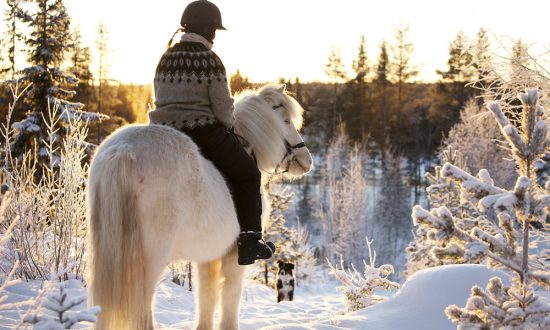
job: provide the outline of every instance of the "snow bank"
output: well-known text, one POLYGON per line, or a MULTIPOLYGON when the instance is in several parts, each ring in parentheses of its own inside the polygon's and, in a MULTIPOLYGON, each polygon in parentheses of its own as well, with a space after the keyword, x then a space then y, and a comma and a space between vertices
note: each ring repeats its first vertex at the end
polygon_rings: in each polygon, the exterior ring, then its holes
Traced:
POLYGON ((469 295, 471 287, 476 284, 485 287, 491 277, 500 276, 508 285, 508 277, 504 272, 488 270, 484 265, 448 265, 419 271, 407 280, 400 291, 394 296, 376 305, 350 315, 350 319, 343 319, 338 323, 339 327, 349 329, 367 329, 371 330, 382 329, 388 330, 393 329, 421 330, 432 329, 442 330, 447 329, 456 329, 455 325, 450 322, 444 313, 444 309, 451 304, 456 304, 460 306, 464 306, 469 295))

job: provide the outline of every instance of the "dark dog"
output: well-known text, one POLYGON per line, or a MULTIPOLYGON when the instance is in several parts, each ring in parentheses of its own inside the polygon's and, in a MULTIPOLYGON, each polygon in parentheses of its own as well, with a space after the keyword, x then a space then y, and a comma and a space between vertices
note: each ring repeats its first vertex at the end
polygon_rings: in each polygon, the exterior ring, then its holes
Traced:
POLYGON ((286 263, 282 261, 278 261, 278 270, 276 278, 276 283, 278 295, 277 302, 281 302, 281 301, 286 300, 293 301, 293 296, 295 284, 295 279, 293 274, 294 264, 290 263, 286 263))

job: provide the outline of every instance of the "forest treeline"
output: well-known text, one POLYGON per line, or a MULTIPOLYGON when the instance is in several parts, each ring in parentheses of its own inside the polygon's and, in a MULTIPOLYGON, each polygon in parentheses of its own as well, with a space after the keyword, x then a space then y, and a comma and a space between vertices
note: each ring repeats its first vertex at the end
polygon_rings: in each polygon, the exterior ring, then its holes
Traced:
MULTIPOLYGON (((414 162, 431 157, 452 125, 458 121, 460 111, 468 100, 477 96, 475 88, 466 85, 470 82, 484 79, 484 73, 475 64, 490 57, 490 43, 486 31, 482 29, 471 40, 461 31, 449 44, 448 67, 437 71, 440 78, 436 83, 425 83, 418 80, 418 67, 413 63, 414 45, 407 37, 408 27, 397 27, 391 41, 380 41, 378 54, 372 57, 368 54, 365 35, 360 36, 356 56, 352 63, 353 77, 348 76, 338 48, 333 46, 324 69, 329 82, 314 82, 302 83, 299 78, 280 78, 306 110, 304 132, 313 151, 327 145, 340 122, 345 122, 350 139, 360 142, 381 155, 383 150, 392 149, 414 162)), ((35 7, 30 9, 19 0, 6 0, 7 8, 4 13, 5 31, 0 49, 0 80, 18 82, 23 86, 32 82, 33 86, 23 97, 14 112, 12 122, 27 120, 43 128, 39 118, 45 114, 47 107, 44 103, 55 99, 66 108, 75 103, 85 105, 78 110, 108 115, 90 124, 90 141, 97 143, 115 129, 130 122, 147 123, 147 112, 153 104, 152 85, 129 85, 118 82, 109 75, 109 56, 112 51, 109 44, 108 30, 104 23, 98 25, 95 47, 99 65, 96 71, 91 72, 92 48, 82 44, 80 29, 74 27, 62 1, 38 0, 33 2, 35 7), (43 114, 29 117, 31 112, 43 114), (28 67, 19 67, 24 63, 28 67)), ((257 86, 238 70, 231 75, 230 86, 233 93, 257 86)), ((0 116, 4 121, 8 105, 12 100, 9 84, 2 84, 0 91, 0 116)), ((525 47, 518 40, 514 51, 519 57, 525 47)))
MULTIPOLYGON (((302 83, 299 78, 280 78, 279 83, 285 83, 305 109, 305 119, 304 132, 312 149, 317 150, 326 146, 341 122, 345 122, 348 136, 383 157, 384 151, 390 149, 411 161, 415 162, 432 157, 451 128, 458 121, 460 112, 470 99, 481 105, 484 101, 477 87, 492 84, 488 72, 484 72, 479 63, 491 61, 491 44, 487 32, 483 29, 470 39, 461 31, 449 44, 447 67, 437 71, 439 81, 428 83, 418 80, 418 68, 412 61, 414 46, 407 38, 408 27, 396 28, 393 42, 383 41, 379 43, 379 52, 375 58, 368 56, 365 36, 360 36, 356 56, 351 65, 354 75, 348 76, 338 48, 333 46, 324 69, 329 82, 314 82, 302 83)), ((235 92, 256 86, 238 70, 230 79, 231 89, 235 92)), ((511 62, 519 63, 527 61, 526 46, 518 39, 512 49, 511 62)))

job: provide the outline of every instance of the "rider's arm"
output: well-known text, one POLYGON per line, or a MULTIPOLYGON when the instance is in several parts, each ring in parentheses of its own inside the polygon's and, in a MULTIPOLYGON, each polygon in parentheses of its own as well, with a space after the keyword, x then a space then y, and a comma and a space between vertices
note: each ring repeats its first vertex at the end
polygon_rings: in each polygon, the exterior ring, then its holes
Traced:
POLYGON ((218 66, 219 70, 216 75, 212 77, 208 86, 209 90, 209 96, 211 104, 211 109, 216 119, 229 128, 233 126, 234 118, 234 100, 231 96, 228 84, 228 82, 225 70, 221 61, 213 52, 212 54, 218 66))

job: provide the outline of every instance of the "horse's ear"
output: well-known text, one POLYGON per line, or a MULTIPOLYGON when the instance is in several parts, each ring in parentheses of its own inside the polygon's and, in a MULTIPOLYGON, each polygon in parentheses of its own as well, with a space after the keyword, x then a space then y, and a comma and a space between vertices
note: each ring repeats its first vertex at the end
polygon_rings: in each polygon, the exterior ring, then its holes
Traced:
POLYGON ((283 93, 285 92, 286 88, 286 84, 281 84, 278 89, 278 92, 283 93))

